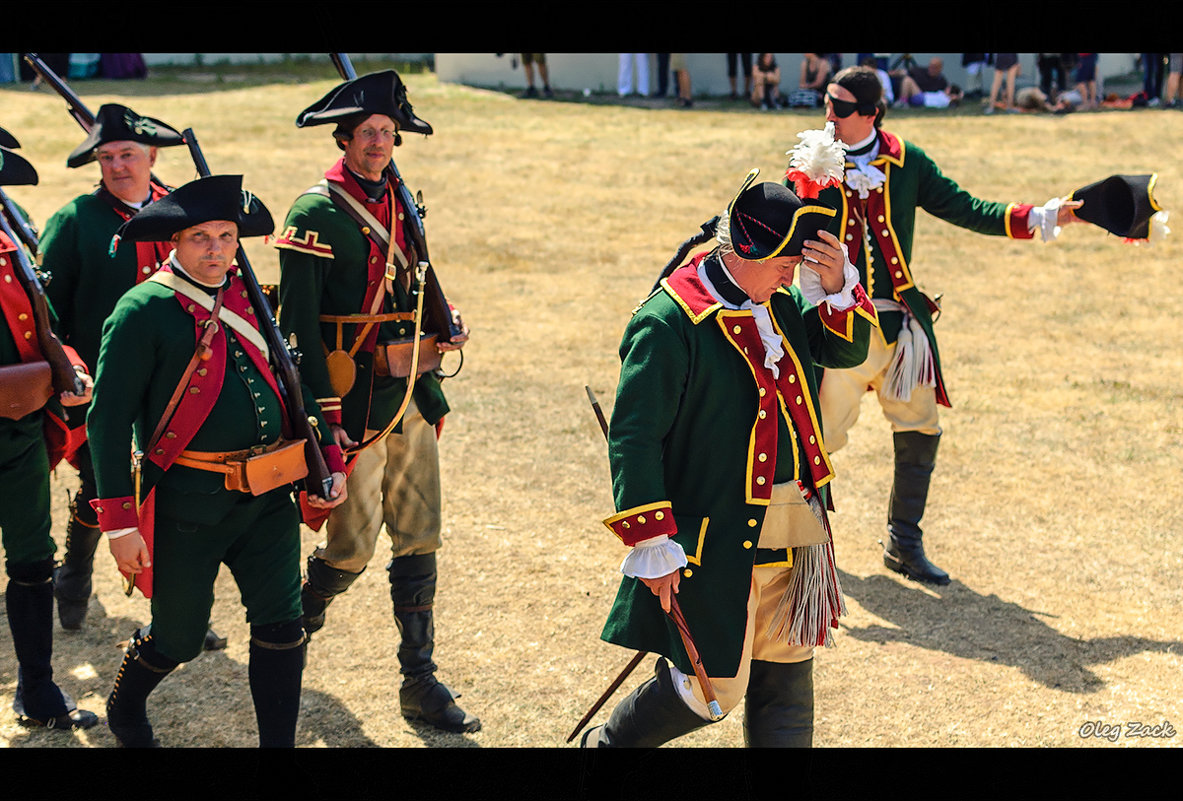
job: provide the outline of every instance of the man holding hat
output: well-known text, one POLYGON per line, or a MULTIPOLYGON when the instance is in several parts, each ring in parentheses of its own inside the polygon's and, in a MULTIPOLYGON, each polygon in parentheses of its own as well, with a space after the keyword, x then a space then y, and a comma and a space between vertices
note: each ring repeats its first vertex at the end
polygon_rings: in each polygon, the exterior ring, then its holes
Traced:
MULTIPOLYGON (((94 713, 78 709, 72 699, 53 680, 52 656, 53 634, 53 558, 56 548, 51 532, 49 471, 53 467, 45 436, 54 424, 45 418, 52 410, 61 415, 59 404, 76 408, 90 399, 91 381, 76 353, 67 346, 66 353, 84 379, 85 394, 63 393, 54 400, 50 367, 40 345, 33 303, 20 282, 16 261, 21 244, 0 231, 0 524, 8 581, 5 591, 6 614, 18 665, 18 676, 13 708, 25 725, 65 730, 91 727, 99 720, 94 713)), ((11 150, 20 145, 8 132, 0 128, 0 186, 37 184, 38 178, 32 164, 11 150)), ((6 221, 6 227, 14 231, 16 221, 6 221)))
POLYGON ((937 405, 949 406, 933 327, 938 305, 918 288, 910 261, 918 207, 943 220, 982 234, 1030 240, 1038 230, 1045 242, 1055 238, 1081 203, 1054 198, 1040 208, 1018 203, 989 202, 974 197, 946 177, 922 149, 880 128, 886 109, 878 76, 865 66, 841 70, 825 90, 826 119, 835 125, 835 138, 847 145, 844 182, 821 192, 818 199, 837 209, 828 230, 841 237, 883 321, 878 334, 871 337, 867 361, 844 369, 827 369, 820 390, 820 407, 831 452, 843 447, 858 416, 860 399, 869 388, 874 390, 894 433, 895 472, 889 507, 884 562, 888 568, 916 580, 937 585, 949 584, 949 575, 926 558, 919 524, 924 512, 940 434, 937 405))
MULTIPOLYGON (((299 516, 290 485, 306 473, 302 440, 290 441, 283 398, 268 361, 267 345, 245 286, 232 267, 240 237, 267 235, 274 229, 270 214, 257 198, 241 189, 241 176, 212 176, 186 184, 133 217, 121 227, 113 245, 122 249, 138 242, 169 242, 173 250, 160 270, 122 296, 104 326, 94 400, 88 417, 99 497, 93 504, 120 571, 151 597, 152 623, 133 634, 106 708, 110 729, 124 747, 155 745, 145 706, 147 696, 168 673, 201 652, 218 569, 224 562, 235 576, 251 628, 249 680, 262 746, 294 746, 305 644, 301 620, 299 562, 299 516), (143 457, 141 473, 129 476, 127 443, 133 430, 143 457)), ((320 444, 334 479, 331 499, 309 498, 311 505, 330 508, 344 500, 344 466, 339 450, 326 435, 320 444)), ((329 429, 306 390, 306 404, 322 432, 329 429)))
POLYGON ((876 316, 838 239, 824 229, 835 213, 831 207, 803 200, 777 182, 755 183, 753 170, 717 224, 717 247, 673 271, 630 318, 620 349, 622 364, 608 443, 617 513, 604 522, 631 549, 621 566, 624 577, 601 637, 611 643, 660 654, 655 675, 614 708, 607 723, 583 734, 584 747, 654 747, 711 722, 710 694, 692 674, 693 667, 677 628, 666 615, 675 594, 722 714, 745 698, 744 742, 751 747, 809 747, 813 740, 812 656, 815 645, 827 644, 843 608, 829 531, 831 465, 823 437, 816 393, 821 366, 848 367, 863 361, 876 316), (800 288, 788 288, 801 265, 800 288))
MULTIPOLYGON (((88 366, 97 364, 103 323, 124 291, 148 278, 167 258, 170 248, 164 243, 145 242, 110 254, 110 240, 118 228, 144 206, 168 194, 169 188, 155 180, 152 171, 159 148, 184 144, 181 134, 160 120, 141 116, 126 106, 112 103, 100 106, 88 136, 68 157, 67 166, 74 169, 97 161, 102 179, 94 191, 77 197, 49 218, 40 240, 41 266, 51 276, 46 291, 58 314, 61 341, 75 348, 88 366)), ((66 459, 80 471, 79 493, 71 500, 64 561, 57 571, 55 592, 60 622, 65 629, 76 630, 84 625, 92 586, 93 557, 101 534, 90 502, 95 496, 94 470, 85 429, 86 408, 72 416, 66 459)))
POLYGON ((416 267, 419 261, 409 228, 415 212, 403 204, 391 158, 404 132, 432 134, 431 126, 416 116, 398 74, 389 69, 344 82, 297 116, 297 127, 334 124, 333 138, 344 156, 325 173, 325 180, 298 197, 275 244, 280 250, 280 323, 285 336, 295 336, 303 353, 301 369, 329 421, 338 444, 349 450, 349 499, 328 517, 326 540, 308 557, 303 599, 305 628, 311 633, 324 626, 327 606, 366 570, 383 524, 392 540, 388 569, 394 618, 402 640, 397 653, 404 679, 399 693, 402 715, 459 734, 479 730, 481 721, 455 704, 456 695, 435 677, 433 604, 437 582, 436 550, 441 546, 441 493, 437 436, 448 407, 436 372, 440 351, 460 349, 467 339, 467 329, 454 336, 434 331, 436 345, 416 336, 423 318, 416 314, 416 267), (409 352, 420 354, 412 381, 409 352))

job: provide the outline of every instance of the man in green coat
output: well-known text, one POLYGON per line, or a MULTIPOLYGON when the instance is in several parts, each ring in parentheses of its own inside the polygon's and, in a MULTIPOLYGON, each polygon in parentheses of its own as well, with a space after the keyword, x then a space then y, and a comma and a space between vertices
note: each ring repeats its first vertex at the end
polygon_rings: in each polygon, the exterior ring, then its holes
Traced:
POLYGON ((800 198, 778 183, 753 183, 754 170, 720 220, 716 249, 675 270, 638 309, 626 327, 620 351, 622 367, 608 438, 616 513, 604 522, 631 550, 620 568, 625 575, 601 636, 611 643, 660 654, 655 675, 618 705, 605 725, 587 731, 582 745, 601 747, 652 747, 698 728, 747 699, 743 731, 749 746, 810 746, 813 720, 812 659, 814 646, 828 643, 842 609, 827 515, 832 472, 816 407, 820 366, 851 366, 863 361, 875 315, 837 238, 823 230, 835 210, 800 198), (677 629, 666 614, 675 593, 716 698, 690 676, 693 668, 677 629), (787 288, 802 264, 801 288, 787 288))
MULTIPOLYGON (((6 615, 18 666, 13 708, 24 725, 64 730, 92 727, 99 721, 94 713, 78 709, 71 697, 54 682, 52 663, 53 627, 53 558, 56 548, 51 532, 49 471, 52 467, 46 441, 48 405, 64 404, 75 408, 89 401, 91 386, 89 376, 84 379, 85 395, 63 394, 56 400, 51 399, 50 369, 40 345, 33 304, 20 279, 17 263, 22 245, 0 231, 0 529, 8 581, 5 591, 6 615), (40 381, 31 379, 34 370, 42 370, 40 381)), ((8 132, 0 128, 0 186, 38 183, 33 165, 11 150, 20 145, 8 132)), ((72 349, 65 349, 76 370, 85 376, 85 367, 72 349)), ((15 231, 14 220, 5 225, 15 231)))
POLYGON ((1064 224, 1076 221, 1073 210, 1082 204, 1055 198, 1043 206, 983 201, 969 194, 943 173, 923 150, 880 128, 886 108, 877 74, 866 66, 841 70, 826 89, 826 119, 835 125, 835 138, 848 146, 843 184, 821 191, 819 200, 838 209, 828 229, 843 240, 882 321, 879 335, 872 336, 866 362, 849 369, 827 369, 820 390, 821 411, 831 452, 842 448, 858 416, 860 399, 869 388, 874 390, 894 433, 895 471, 889 507, 884 562, 888 568, 916 580, 938 585, 949 584, 949 575, 926 558, 919 524, 924 512, 941 429, 938 418, 938 405, 950 406, 933 327, 936 304, 916 286, 911 259, 916 210, 921 208, 938 218, 979 233, 1030 240, 1038 230, 1045 242, 1055 238, 1064 224))
POLYGON ((410 230, 415 212, 402 201, 391 159, 403 131, 431 134, 431 126, 415 116, 397 72, 384 70, 340 84, 296 118, 299 127, 334 123, 333 138, 344 156, 325 173, 325 179, 295 200, 276 245, 280 250, 280 323, 286 337, 295 337, 303 354, 301 368, 349 461, 349 499, 328 518, 326 540, 308 557, 303 596, 305 628, 311 633, 324 626, 327 606, 366 570, 383 525, 391 539, 391 560, 387 566, 394 617, 401 639, 397 654, 404 679, 399 693, 402 715, 454 733, 475 732, 481 721, 455 704, 455 694, 435 677, 433 604, 437 585, 436 552, 441 545, 441 489, 437 437, 448 407, 436 371, 441 351, 461 349, 467 339, 467 329, 457 324, 457 333, 437 329, 421 345, 417 376, 408 395, 409 359, 398 357, 415 349, 417 256, 410 230))
MULTIPOLYGON (((262 747, 294 746, 305 644, 301 620, 299 558, 299 516, 291 485, 305 474, 302 440, 292 442, 282 393, 269 365, 268 345, 244 284, 232 268, 240 236, 266 235, 274 229, 270 215, 260 201, 241 189, 241 176, 210 176, 187 184, 133 217, 118 233, 122 242, 171 241, 173 253, 157 274, 124 294, 105 324, 93 403, 88 417, 99 497, 92 503, 119 569, 151 598, 152 622, 133 635, 106 707, 110 729, 124 747, 148 747, 156 744, 146 712, 146 697, 169 672, 201 652, 215 585, 221 563, 230 567, 241 594, 251 632, 249 679, 262 747), (128 474, 128 445, 133 431, 142 456, 142 479, 128 474)), ((320 443, 334 480, 329 499, 309 498, 312 505, 330 508, 344 500, 344 465, 339 450, 326 435, 320 443)), ((307 392, 306 405, 322 432, 329 428, 307 392)))
MULTIPOLYGON (((166 260, 171 249, 166 243, 142 242, 110 252, 110 242, 117 229, 141 209, 169 193, 169 188, 154 178, 152 171, 160 148, 183 144, 181 134, 160 120, 141 116, 126 106, 112 103, 101 105, 86 139, 67 157, 67 167, 78 168, 97 161, 101 179, 94 191, 76 197, 49 218, 39 242, 41 267, 50 277, 46 291, 59 315, 59 330, 62 342, 75 348, 87 365, 97 365, 103 324, 125 291, 147 279, 166 260)), ((94 469, 85 429, 86 407, 72 417, 66 459, 79 470, 79 490, 71 500, 64 559, 56 572, 55 592, 59 618, 64 629, 77 630, 84 625, 92 588, 93 557, 101 534, 90 501, 95 498, 94 469)))

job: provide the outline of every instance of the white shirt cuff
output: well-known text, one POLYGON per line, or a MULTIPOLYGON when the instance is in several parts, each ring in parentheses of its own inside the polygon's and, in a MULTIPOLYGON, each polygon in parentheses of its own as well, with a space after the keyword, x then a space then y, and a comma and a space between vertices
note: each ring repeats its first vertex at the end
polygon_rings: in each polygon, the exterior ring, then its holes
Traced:
POLYGON ((682 546, 668 536, 657 536, 640 542, 627 554, 621 564, 621 571, 624 575, 635 578, 656 579, 667 575, 687 565, 687 560, 682 546))
POLYGON ((102 532, 107 536, 108 540, 117 539, 139 530, 135 526, 102 532))
POLYGON ((1057 223, 1058 212, 1063 202, 1061 198, 1057 197, 1050 200, 1041 207, 1033 207, 1029 213, 1028 222, 1029 231, 1039 230, 1043 242, 1055 241, 1062 229, 1057 223))
POLYGON ((845 243, 842 247, 846 259, 843 269, 844 285, 838 293, 827 294, 821 284, 820 275, 811 267, 809 261, 803 261, 799 279, 799 287, 806 301, 815 306, 825 302, 830 304, 832 311, 843 311, 855 305, 853 289, 859 281, 859 272, 849 260, 845 243))

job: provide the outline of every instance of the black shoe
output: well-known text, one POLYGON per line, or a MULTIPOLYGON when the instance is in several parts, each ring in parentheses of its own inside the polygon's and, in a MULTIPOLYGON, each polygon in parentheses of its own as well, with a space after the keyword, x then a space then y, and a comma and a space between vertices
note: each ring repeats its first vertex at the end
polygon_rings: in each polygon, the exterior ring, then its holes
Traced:
POLYGON ((156 739, 146 712, 146 698, 163 679, 177 667, 180 663, 156 652, 151 635, 143 635, 138 629, 130 639, 113 688, 107 699, 106 712, 109 729, 121 748, 157 748, 161 745, 156 739))
POLYGON ((481 723, 479 719, 465 711, 456 704, 454 699, 460 697, 435 678, 434 673, 423 677, 406 681, 400 690, 400 703, 403 716, 409 720, 422 721, 442 730, 457 733, 471 733, 481 730, 481 723))
POLYGON ((519 97, 526 98, 536 98, 538 95, 537 89, 533 86, 529 86, 519 97))
POLYGON ((98 721, 98 716, 91 712, 75 708, 65 714, 40 720, 18 713, 18 718, 20 725, 30 728, 43 728, 67 731, 92 728, 98 721))
POLYGON ((914 580, 938 586, 948 585, 951 580, 949 574, 926 559, 922 543, 908 544, 897 542, 894 538, 885 543, 883 559, 885 566, 894 571, 914 580))
POLYGON ((220 636, 211 628, 208 628, 204 639, 203 648, 206 651, 214 651, 226 649, 228 643, 228 639, 220 636))

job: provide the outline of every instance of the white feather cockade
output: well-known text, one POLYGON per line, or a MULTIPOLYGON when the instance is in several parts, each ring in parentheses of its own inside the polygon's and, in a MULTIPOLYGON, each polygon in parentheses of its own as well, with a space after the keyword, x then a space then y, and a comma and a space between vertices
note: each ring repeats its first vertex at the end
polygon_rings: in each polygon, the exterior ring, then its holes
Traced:
POLYGON ((800 132, 796 136, 802 141, 786 153, 790 158, 786 176, 799 186, 809 186, 813 191, 808 195, 816 198, 816 191, 842 182, 845 164, 846 144, 834 139, 834 125, 831 121, 822 129, 813 129, 800 132))

